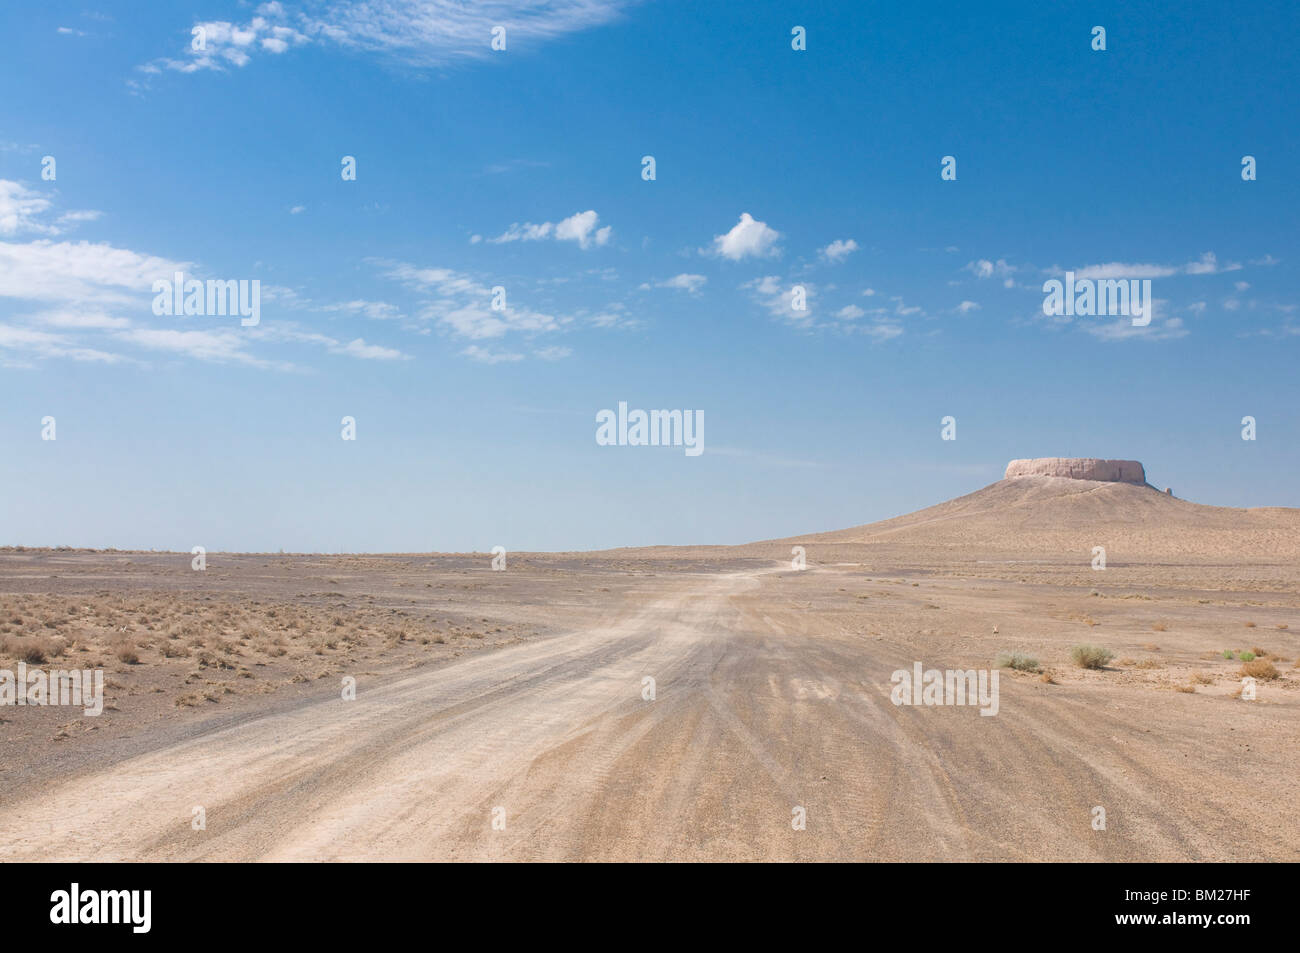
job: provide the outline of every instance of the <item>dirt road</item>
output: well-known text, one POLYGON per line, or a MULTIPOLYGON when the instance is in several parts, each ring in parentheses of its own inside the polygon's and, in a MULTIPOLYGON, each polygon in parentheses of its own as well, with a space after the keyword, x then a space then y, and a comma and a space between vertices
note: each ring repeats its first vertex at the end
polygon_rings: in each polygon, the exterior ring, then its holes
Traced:
MULTIPOLYGON (((974 707, 897 707, 889 701, 890 673, 917 660, 938 668, 961 661, 892 634, 828 625, 777 588, 791 573, 747 571, 688 575, 667 583, 664 594, 588 627, 387 680, 360 678, 354 701, 335 696, 189 738, 173 738, 164 726, 144 753, 66 780, 0 807, 0 860, 581 860, 796 859, 800 860, 1297 859, 1297 845, 1271 823, 1289 813, 1295 772, 1285 752, 1245 758, 1218 716, 1189 716, 1187 705, 1233 704, 1167 693, 1153 706, 1148 690, 1003 678, 998 716, 982 717, 974 707), (1094 830, 1094 806, 1106 809, 1106 830, 1094 830), (806 810, 806 830, 791 827, 796 807, 806 810), (205 829, 194 830, 194 808, 204 811, 205 829), (654 700, 643 699, 646 677, 654 679, 654 700)), ((1276 733, 1274 708, 1236 703, 1231 723, 1237 739, 1276 733)), ((830 592, 839 580, 834 570, 802 574, 830 592)))

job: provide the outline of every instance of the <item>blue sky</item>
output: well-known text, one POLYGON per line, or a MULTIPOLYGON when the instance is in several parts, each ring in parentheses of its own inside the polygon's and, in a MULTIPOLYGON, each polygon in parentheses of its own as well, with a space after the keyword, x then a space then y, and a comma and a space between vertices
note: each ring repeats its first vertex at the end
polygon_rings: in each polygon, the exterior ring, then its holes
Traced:
POLYGON ((255 4, 198 0, 190 11, 171 3, 5 5, 0 21, 0 543, 261 551, 575 549, 660 543, 729 543, 838 528, 910 511, 992 483, 1012 457, 1067 455, 1140 458, 1153 482, 1201 503, 1300 506, 1297 274, 1297 9, 1292 5, 727 3, 597 0, 255 4), (1148 328, 1114 317, 1045 318, 1042 283, 1065 272, 1152 278, 1157 309, 1148 328), (259 279, 262 321, 153 314, 151 284, 180 268, 197 279, 259 279), (703 410, 706 450, 596 445, 595 414, 618 405, 703 410), (1258 418, 1258 440, 1240 439, 1242 416, 1258 418), (1256 156, 1258 180, 1242 181, 1242 156, 1256 156), (944 415, 957 418, 957 440, 939 439, 944 415), (507 311, 490 310, 492 287, 506 288, 507 311), (939 178, 944 155, 957 158, 956 181, 939 178), (490 49, 492 26, 506 26, 506 50, 490 49), (807 289, 808 310, 789 307, 794 285, 807 289), (357 440, 341 440, 341 417, 356 418, 357 440), (342 156, 356 157, 356 181, 341 179, 342 156), (807 50, 791 49, 793 26, 807 28, 807 50), (43 417, 56 417, 57 440, 41 440, 43 417), (1093 26, 1106 27, 1106 51, 1091 49, 1093 26), (643 155, 656 157, 656 180, 641 178, 643 155), (194 26, 204 25, 206 50, 190 49, 194 26), (55 157, 56 179, 42 179, 43 157, 55 157))

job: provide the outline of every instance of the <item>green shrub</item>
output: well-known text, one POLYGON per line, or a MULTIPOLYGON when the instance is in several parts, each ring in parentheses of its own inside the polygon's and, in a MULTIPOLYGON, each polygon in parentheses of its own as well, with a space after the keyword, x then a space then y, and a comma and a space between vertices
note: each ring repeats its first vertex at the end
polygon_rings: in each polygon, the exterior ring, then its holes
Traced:
POLYGON ((1032 672, 1040 672, 1040 667, 1037 659, 1024 653, 1018 652, 1001 652, 995 657, 994 664, 996 668, 1010 668, 1021 671, 1032 672))
POLYGON ((1076 645, 1071 650, 1071 657, 1075 664, 1083 668, 1092 669, 1100 669, 1114 659, 1114 653, 1110 650, 1102 647, 1087 645, 1076 645))

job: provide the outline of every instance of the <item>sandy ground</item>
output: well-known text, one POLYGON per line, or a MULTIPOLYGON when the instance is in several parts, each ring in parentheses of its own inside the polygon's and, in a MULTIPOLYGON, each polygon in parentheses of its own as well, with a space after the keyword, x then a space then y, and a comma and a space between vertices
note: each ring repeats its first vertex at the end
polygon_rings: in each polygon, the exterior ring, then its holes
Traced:
POLYGON ((996 538, 980 550, 914 533, 807 538, 808 569, 791 569, 788 541, 744 547, 511 556, 506 572, 492 572, 489 556, 210 556, 206 573, 192 573, 187 555, 26 552, 0 553, 0 668, 11 668, 30 641, 46 640, 49 668, 102 662, 109 671, 108 710, 97 719, 61 708, 0 708, 0 860, 392 860, 1300 860, 1294 801, 1300 774, 1300 604, 1294 564, 1257 539, 1236 539, 1237 550, 1128 558, 1095 572, 1087 543, 1107 528, 1094 518, 1077 541, 1024 539, 1011 559, 996 538), (991 669, 999 652, 1032 655, 1037 672, 1000 669, 999 714, 986 718, 971 706, 895 706, 890 675, 919 661, 927 668, 991 669), (1254 649, 1278 674, 1258 681, 1256 700, 1240 698, 1241 651, 1254 649), (1070 647, 1083 642, 1111 648, 1116 658, 1098 671, 1073 665, 1070 647), (342 699, 342 677, 356 678, 356 700, 342 699), (1105 830, 1094 829, 1095 807, 1105 808, 1105 830))

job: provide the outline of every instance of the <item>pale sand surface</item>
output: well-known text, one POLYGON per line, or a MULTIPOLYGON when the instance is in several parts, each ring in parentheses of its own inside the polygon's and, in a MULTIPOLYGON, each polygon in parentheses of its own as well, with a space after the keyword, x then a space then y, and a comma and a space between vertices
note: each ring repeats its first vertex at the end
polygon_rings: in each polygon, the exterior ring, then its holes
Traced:
POLYGON ((109 709, 98 719, 64 708, 0 708, 0 859, 284 860, 289 859, 1300 860, 1295 804, 1300 781, 1300 510, 1204 508, 1139 486, 1023 477, 905 517, 859 528, 738 547, 659 548, 583 554, 510 554, 507 572, 493 572, 485 555, 337 556, 210 555, 207 572, 191 572, 189 554, 0 552, 0 669, 39 642, 53 667, 105 666, 109 709), (982 718, 976 708, 893 706, 889 676, 899 667, 988 668, 999 651, 1029 652, 1054 679, 1002 670, 998 715, 982 718), (1280 677, 1259 683, 1255 702, 1238 698, 1241 663, 1222 651, 1263 648, 1280 677), (1075 643, 1102 644, 1117 654, 1104 671, 1079 670, 1068 657, 1075 643), (791 547, 805 547, 808 570, 791 570, 791 547), (357 678, 357 700, 341 700, 340 679, 357 678), (1106 571, 1092 570, 1093 546, 1107 548, 1106 571), (794 807, 807 809, 807 830, 791 830, 794 807), (1092 830, 1093 807, 1106 808, 1107 830, 1092 830), (207 830, 191 829, 193 807, 206 809, 207 830), (642 700, 644 677, 655 678, 656 700, 642 700), (491 827, 495 807, 505 808, 505 831, 491 827))

